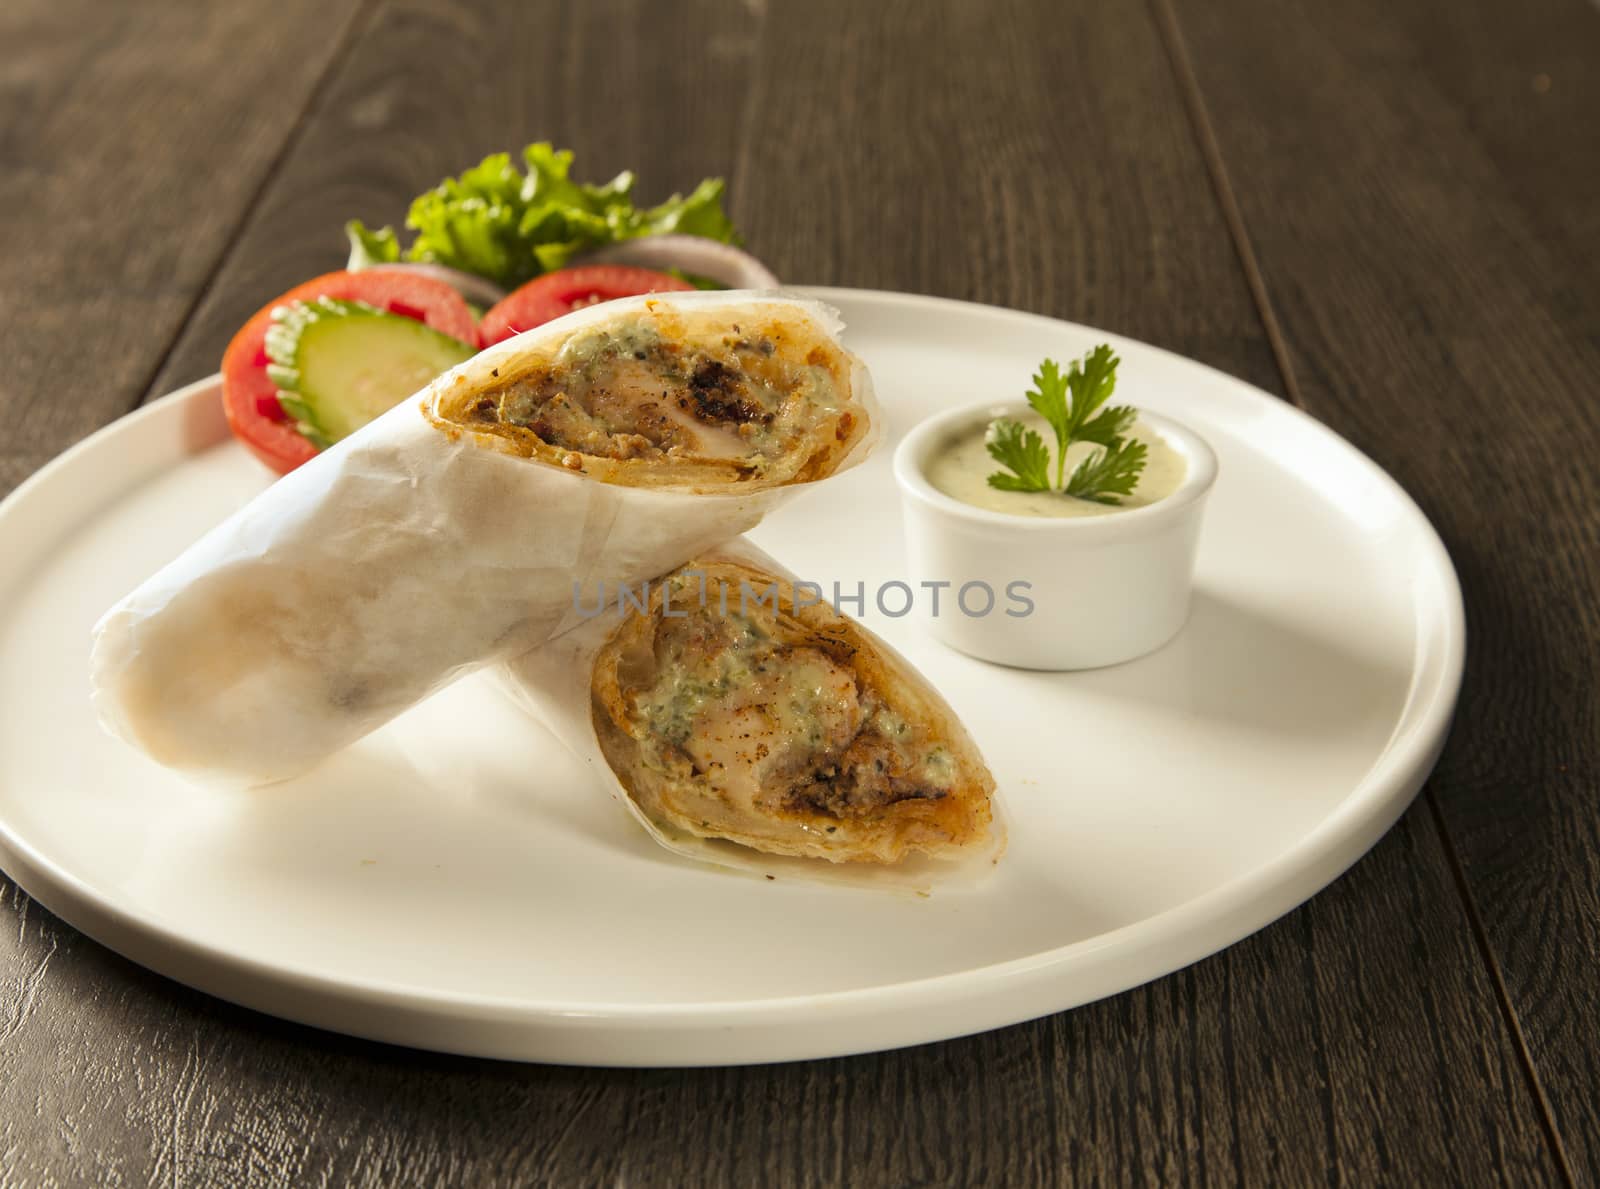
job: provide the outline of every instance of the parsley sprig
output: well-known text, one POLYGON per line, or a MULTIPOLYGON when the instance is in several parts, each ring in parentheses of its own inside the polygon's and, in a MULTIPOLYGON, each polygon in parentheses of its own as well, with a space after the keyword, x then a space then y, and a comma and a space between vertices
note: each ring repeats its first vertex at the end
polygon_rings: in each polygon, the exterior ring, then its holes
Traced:
POLYGON ((1071 496, 1114 506, 1133 491, 1146 464, 1146 444, 1126 437, 1138 414, 1132 406, 1105 406, 1115 388, 1119 357, 1104 343, 1072 363, 1064 375, 1055 360, 1043 359, 1026 399, 1053 430, 1057 445, 1054 482, 1049 474, 1050 452, 1040 433, 1013 420, 999 419, 990 424, 986 440, 987 452, 1005 468, 988 476, 989 485, 1001 490, 1031 492, 1059 490, 1071 496), (1067 449, 1080 441, 1101 447, 1080 462, 1069 478, 1065 472, 1067 449))

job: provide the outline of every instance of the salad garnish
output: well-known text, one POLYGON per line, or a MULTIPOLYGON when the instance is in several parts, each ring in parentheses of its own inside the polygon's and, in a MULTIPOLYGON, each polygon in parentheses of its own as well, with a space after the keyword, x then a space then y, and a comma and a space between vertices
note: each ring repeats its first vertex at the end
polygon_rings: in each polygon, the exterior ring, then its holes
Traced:
POLYGON ((539 141, 523 149, 524 173, 506 152, 492 155, 456 178, 449 178, 413 200, 405 224, 418 234, 404 249, 393 227, 370 230, 357 219, 345 225, 351 244, 350 269, 402 261, 434 263, 482 276, 510 290, 545 272, 563 268, 577 253, 625 240, 662 233, 689 234, 736 245, 742 241, 722 207, 724 183, 720 178, 706 178, 686 196, 676 195, 653 207, 639 208, 632 198, 634 175, 626 170, 602 185, 575 182, 568 177, 574 154, 539 141))
POLYGON ((651 208, 634 205, 632 172, 624 172, 601 186, 571 179, 572 153, 540 141, 523 149, 520 168, 509 153, 497 153, 412 200, 406 223, 417 235, 404 247, 393 227, 370 230, 357 220, 345 225, 352 248, 348 267, 297 286, 260 310, 234 335, 223 361, 224 407, 234 433, 267 465, 285 474, 353 432, 475 351, 586 305, 631 295, 723 286, 720 280, 695 274, 699 264, 757 278, 757 288, 777 284, 761 263, 738 249, 739 237, 722 206, 724 183, 714 177, 651 208))
POLYGON ((990 424, 985 441, 987 452, 1006 469, 989 474, 987 484, 1001 490, 1025 492, 1061 491, 1065 495, 1109 505, 1120 504, 1120 497, 1131 495, 1146 464, 1147 445, 1127 436, 1138 414, 1132 406, 1104 407, 1114 390, 1119 359, 1108 344, 1101 344, 1072 364, 1064 375, 1056 361, 1044 358, 1026 396, 1029 404, 1053 429, 1057 448, 1054 482, 1049 474, 1050 452, 1040 433, 1012 419, 998 419, 990 424), (1067 449, 1082 441, 1100 446, 1076 466, 1069 478, 1065 472, 1067 449))

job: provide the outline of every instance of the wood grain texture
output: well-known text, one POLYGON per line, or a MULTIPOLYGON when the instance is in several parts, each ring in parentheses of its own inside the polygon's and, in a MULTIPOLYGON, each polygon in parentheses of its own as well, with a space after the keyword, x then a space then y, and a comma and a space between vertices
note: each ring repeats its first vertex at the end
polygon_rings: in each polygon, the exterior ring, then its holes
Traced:
MULTIPOLYGON (((599 1071, 472 1062, 354 1042, 271 1020, 178 987, 110 955, 8 888, 0 918, 0 1184, 102 1183, 1060 1184, 1545 1183, 1560 1179, 1431 817, 1415 811, 1343 881, 1262 934, 1174 977, 1072 1013, 966 1040, 868 1057, 785 1066, 701 1071, 599 1071)), ((903 289, 997 302, 1104 325, 1203 359, 1278 392, 1283 389, 1156 22, 1142 6, 1042 3, 682 4, 509 5, 398 0, 380 6, 330 77, 150 388, 157 393, 210 371, 238 321, 289 284, 343 261, 342 220, 399 221, 411 193, 486 153, 543 136, 576 149, 585 174, 635 168, 648 197, 726 172, 735 216, 755 249, 791 279, 903 289)), ((41 430, 30 449, 53 452, 66 442, 41 430)))
POLYGON ((0 253, 0 407, 28 424, 0 440, 0 496, 66 445, 136 405, 270 168, 356 10, 356 0, 288 0, 267 23, 242 5, 193 5, 177 1, 110 6, 85 0, 10 0, 0 8, 0 253))
POLYGON ((1593 677, 1600 650, 1600 450, 1600 274, 1596 267, 1597 189, 1600 185, 1600 10, 1570 1, 1395 5, 1358 0, 1344 5, 1245 3, 1228 8, 1175 0, 1207 108, 1286 336, 1305 403, 1401 477, 1440 529, 1461 571, 1469 614, 1469 664, 1454 737, 1431 786, 1508 1001, 1507 1017, 1523 1037, 1575 1180, 1600 1180, 1600 944, 1600 807, 1594 777, 1600 758, 1600 700, 1593 677))

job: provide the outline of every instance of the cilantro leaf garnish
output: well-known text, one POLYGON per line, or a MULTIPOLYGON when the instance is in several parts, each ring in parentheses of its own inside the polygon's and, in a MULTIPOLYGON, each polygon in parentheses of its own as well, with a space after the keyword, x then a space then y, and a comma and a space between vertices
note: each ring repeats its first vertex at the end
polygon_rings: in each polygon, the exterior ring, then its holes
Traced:
POLYGON ((1077 429, 1073 436, 1073 441, 1086 441, 1109 447, 1130 430, 1137 417, 1137 410, 1130 406, 1118 406, 1104 411, 1077 429))
POLYGON ((1108 344, 1102 344, 1072 363, 1064 375, 1055 360, 1043 360, 1026 396, 1029 404, 1053 429, 1057 450, 1055 481, 1050 483, 1048 450, 1040 434, 1006 418, 992 422, 985 442, 989 454, 1010 471, 996 471, 988 477, 989 485, 1001 490, 1042 491, 1058 489, 1071 496, 1113 505, 1132 492, 1146 463, 1147 447, 1126 437, 1138 414, 1132 406, 1105 406, 1116 386, 1116 371, 1120 361, 1108 344), (1102 448, 1078 464, 1069 480, 1065 473, 1067 450, 1076 442, 1092 443, 1102 448))
POLYGON ((1086 355, 1083 360, 1073 362, 1067 378, 1072 398, 1071 416, 1073 428, 1080 426, 1108 400, 1116 385, 1116 370, 1120 361, 1108 344, 1101 344, 1086 355))
POLYGON ((1048 471, 1049 451, 1040 435, 1016 421, 998 420, 990 424, 985 443, 988 454, 1012 472, 997 471, 988 477, 989 484, 1001 490, 1022 491, 1045 491, 1051 488, 1048 471))
POLYGON ((1029 405, 1045 419, 1055 432, 1058 454, 1056 485, 1062 484, 1064 457, 1071 439, 1072 415, 1066 400, 1070 379, 1062 376, 1058 365, 1054 360, 1047 358, 1042 361, 1039 371, 1033 377, 1034 388, 1026 394, 1029 405))
POLYGON ((1111 505, 1120 503, 1119 496, 1131 495, 1146 461, 1147 446, 1141 441, 1118 439, 1114 444, 1103 448, 1083 460, 1074 471, 1065 489, 1067 495, 1111 505))

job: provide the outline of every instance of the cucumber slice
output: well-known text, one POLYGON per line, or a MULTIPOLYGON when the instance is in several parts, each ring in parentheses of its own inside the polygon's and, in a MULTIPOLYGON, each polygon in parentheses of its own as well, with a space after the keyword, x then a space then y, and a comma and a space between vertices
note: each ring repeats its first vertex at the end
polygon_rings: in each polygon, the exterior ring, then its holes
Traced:
POLYGON ((280 404, 297 421, 299 431, 321 449, 341 440, 425 386, 433 378, 476 353, 475 348, 411 318, 387 312, 361 302, 324 297, 312 302, 297 302, 273 311, 274 324, 265 335, 269 378, 278 386, 280 404))

